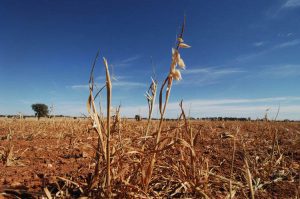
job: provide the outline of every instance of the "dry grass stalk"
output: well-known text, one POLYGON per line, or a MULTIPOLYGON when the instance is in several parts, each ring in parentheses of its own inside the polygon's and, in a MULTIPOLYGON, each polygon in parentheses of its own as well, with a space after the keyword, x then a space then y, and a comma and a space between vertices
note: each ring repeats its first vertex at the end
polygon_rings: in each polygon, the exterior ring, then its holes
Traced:
POLYGON ((96 159, 96 164, 94 173, 88 187, 87 192, 88 192, 95 187, 98 183, 100 166, 100 162, 106 160, 106 144, 102 128, 102 124, 101 117, 100 119, 98 112, 97 114, 97 109, 95 103, 95 98, 93 94, 95 84, 94 81, 94 76, 93 72, 95 67, 96 62, 99 56, 99 51, 98 51, 94 60, 91 71, 90 75, 89 86, 89 95, 87 103, 87 109, 89 114, 92 121, 91 121, 93 125, 93 129, 97 132, 98 136, 98 141, 96 154, 95 161, 96 159))
POLYGON ((124 152, 122 141, 121 130, 121 120, 120 111, 121 105, 119 105, 117 109, 116 107, 116 113, 114 118, 112 130, 110 131, 115 132, 118 134, 119 143, 122 150, 124 152))
POLYGON ((90 116, 92 120, 93 127, 98 134, 98 142, 96 155, 95 160, 96 158, 96 163, 95 170, 89 185, 88 192, 96 186, 104 183, 98 182, 100 171, 100 162, 106 161, 106 171, 105 182, 107 191, 107 195, 110 199, 111 195, 111 176, 110 172, 111 168, 110 169, 111 160, 110 155, 111 157, 110 144, 110 116, 112 92, 112 86, 107 61, 104 57, 103 60, 106 72, 106 85, 100 89, 94 97, 93 92, 95 84, 94 83, 94 75, 93 73, 95 65, 99 55, 99 52, 98 52, 94 61, 91 72, 90 76, 89 87, 89 93, 90 93, 87 104, 87 108, 90 116), (106 132, 104 135, 104 123, 98 113, 95 103, 95 99, 106 86, 107 93, 107 107, 106 132))
POLYGON ((107 61, 104 57, 103 59, 104 63, 106 72, 106 79, 107 97, 107 118, 106 135, 107 136, 106 143, 106 159, 107 165, 106 182, 108 198, 111 198, 111 183, 110 165, 111 161, 110 154, 110 119, 111 105, 112 91, 112 87, 110 75, 108 67, 107 61))
POLYGON ((231 199, 234 197, 235 193, 235 191, 233 191, 232 186, 233 171, 234 163, 236 148, 236 136, 239 132, 239 128, 237 127, 235 136, 233 138, 233 147, 232 158, 230 172, 230 180, 229 184, 230 198, 231 199))
MULTIPOLYGON (((159 124, 158 131, 156 135, 156 140, 155 151, 159 150, 159 146, 158 143, 160 142, 161 136, 162 126, 166 109, 170 95, 171 90, 173 81, 173 79, 177 80, 181 80, 181 75, 180 71, 176 68, 177 64, 181 69, 185 67, 184 63, 180 56, 179 51, 180 48, 184 48, 191 47, 183 43, 183 36, 185 25, 185 17, 182 25, 181 32, 178 37, 177 40, 177 44, 176 49, 172 49, 172 59, 170 69, 170 71, 162 86, 160 90, 159 101, 160 119, 159 124), (163 104, 163 92, 166 85, 166 87, 165 100, 163 104)), ((154 167, 156 160, 156 154, 158 153, 154 153, 151 158, 150 163, 146 169, 146 172, 143 172, 142 181, 142 182, 144 186, 144 191, 146 192, 148 191, 148 187, 152 177, 154 167)))
POLYGON ((144 136, 148 136, 148 134, 150 126, 152 115, 153 109, 155 102, 157 87, 157 81, 152 78, 151 79, 152 81, 148 90, 145 95, 148 103, 148 111, 149 109, 148 116, 147 125, 146 130, 144 136))
POLYGON ((157 87, 157 81, 152 78, 151 79, 152 81, 148 89, 148 90, 145 95, 146 98, 148 103, 148 116, 146 130, 143 136, 145 137, 142 148, 142 151, 144 151, 146 138, 147 138, 150 127, 152 116, 153 109, 155 102, 157 87))
POLYGON ((241 182, 235 181, 232 180, 220 175, 210 172, 205 172, 205 173, 215 177, 229 183, 230 182, 234 185, 241 187, 245 187, 244 186, 241 182))
POLYGON ((14 147, 13 145, 9 145, 11 146, 7 147, 3 154, 0 154, 1 159, 2 159, 6 166, 13 166, 14 164, 15 159, 14 156, 13 151, 14 147))
POLYGON ((244 159, 245 169, 247 181, 250 192, 251 199, 252 199, 256 198, 254 196, 254 191, 252 183, 252 177, 249 166, 247 159, 247 156, 245 151, 245 147, 243 145, 244 151, 244 159))
POLYGON ((195 166, 195 155, 193 153, 194 149, 194 145, 196 136, 193 136, 193 132, 188 120, 187 120, 183 107, 183 101, 182 99, 179 105, 181 109, 181 114, 184 120, 185 124, 186 133, 189 134, 190 143, 189 143, 192 150, 190 152, 190 160, 192 168, 192 174, 194 181, 195 179, 194 183, 196 183, 195 166))
POLYGON ((52 199, 51 193, 50 192, 46 186, 44 189, 43 189, 48 199, 52 199))
POLYGON ((274 158, 275 152, 275 147, 277 142, 277 147, 279 154, 280 152, 278 144, 277 131, 279 130, 275 129, 275 131, 273 135, 273 139, 272 143, 273 142, 272 146, 271 159, 269 163, 269 172, 268 172, 270 176, 271 171, 272 173, 273 165, 274 158))
POLYGON ((83 192, 83 190, 79 184, 71 180, 58 176, 57 175, 57 179, 61 180, 67 183, 75 185, 79 190, 82 194, 83 192))

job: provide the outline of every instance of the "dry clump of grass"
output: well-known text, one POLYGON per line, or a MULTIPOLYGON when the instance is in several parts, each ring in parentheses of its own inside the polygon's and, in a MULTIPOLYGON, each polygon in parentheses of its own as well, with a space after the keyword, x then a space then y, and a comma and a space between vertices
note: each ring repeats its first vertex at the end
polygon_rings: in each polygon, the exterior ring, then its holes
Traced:
POLYGON ((110 133, 111 126, 110 122, 111 118, 110 114, 111 110, 111 98, 112 86, 108 66, 107 61, 104 57, 103 60, 106 72, 106 85, 105 85, 107 92, 107 110, 106 127, 105 122, 103 118, 101 119, 96 107, 95 103, 95 99, 98 94, 103 90, 101 88, 94 98, 93 91, 95 85, 93 73, 95 65, 99 55, 99 51, 98 51, 92 67, 89 84, 89 89, 90 93, 87 104, 88 111, 93 124, 93 128, 94 128, 98 135, 98 144, 95 158, 96 162, 95 171, 89 184, 88 191, 91 191, 95 187, 99 188, 100 186, 102 190, 105 190, 105 196, 111 198, 111 171, 110 167, 111 161, 110 133), (106 168, 104 173, 101 172, 101 164, 104 163, 106 168), (104 174, 104 178, 100 178, 100 174, 104 174))
POLYGON ((1 139, 8 141, 8 146, 5 147, 1 146, 0 147, 0 161, 3 162, 4 165, 9 166, 17 166, 17 165, 21 166, 23 165, 19 160, 18 162, 19 157, 17 157, 14 153, 14 145, 12 144, 13 134, 13 133, 9 127, 9 133, 1 139))
MULTIPOLYGON (((178 66, 183 69, 185 68, 184 62, 179 53, 179 48, 189 48, 190 46, 184 43, 183 36, 185 25, 185 20, 184 20, 181 31, 178 37, 176 47, 172 51, 172 59, 169 73, 160 90, 159 107, 161 116, 158 129, 154 136, 155 144, 153 148, 148 148, 144 152, 145 146, 144 144, 149 132, 153 109, 155 102, 157 86, 157 81, 152 79, 151 85, 146 93, 146 97, 148 102, 149 111, 146 129, 145 133, 143 135, 145 139, 144 140, 141 151, 134 150, 126 152, 125 147, 121 142, 120 119, 115 121, 112 128, 111 126, 111 96, 112 85, 107 62, 103 57, 106 74, 106 85, 107 107, 106 125, 101 113, 98 113, 95 103, 95 98, 97 97, 104 87, 98 91, 94 97, 93 93, 95 84, 93 74, 96 62, 99 55, 99 51, 92 66, 89 84, 89 92, 90 92, 87 104, 88 111, 95 130, 98 135, 98 144, 95 158, 96 162, 95 170, 89 185, 87 193, 89 193, 95 188, 98 190, 102 190, 99 196, 104 196, 109 198, 113 196, 111 182, 115 178, 110 176, 113 175, 119 176, 120 171, 114 173, 114 169, 111 168, 111 165, 118 164, 115 160, 122 161, 122 159, 131 159, 133 164, 139 163, 137 175, 135 176, 142 186, 141 188, 134 186, 124 179, 121 179, 122 185, 134 187, 139 190, 142 194, 147 195, 149 184, 152 180, 152 176, 155 165, 157 153, 165 150, 175 144, 172 140, 168 145, 167 143, 169 139, 161 140, 162 126, 171 89, 173 80, 181 80, 181 75, 180 70, 176 68, 178 66), (119 144, 111 145, 111 129, 116 131, 118 128, 119 144), (166 86, 165 100, 163 104, 163 91, 166 86), (121 150, 116 151, 115 146, 120 146, 121 150), (118 156, 120 151, 122 151, 122 156, 118 156), (137 159, 134 158, 135 155, 137 159)), ((119 109, 115 118, 119 118, 120 109, 119 109)), ((181 142, 187 144, 183 139, 181 142)))
POLYGON ((2 147, 0 149, 0 159, 4 164, 4 165, 8 166, 12 166, 14 163, 15 159, 13 153, 13 149, 14 147, 12 146, 10 146, 6 148, 2 147))

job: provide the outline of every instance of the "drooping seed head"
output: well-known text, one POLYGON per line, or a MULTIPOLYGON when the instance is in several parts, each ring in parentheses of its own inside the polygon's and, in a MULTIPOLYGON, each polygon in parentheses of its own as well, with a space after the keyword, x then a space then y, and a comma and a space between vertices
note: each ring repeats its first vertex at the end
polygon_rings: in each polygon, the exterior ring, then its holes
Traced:
POLYGON ((182 78, 180 70, 176 69, 173 71, 172 72, 171 76, 176 80, 181 80, 182 78))

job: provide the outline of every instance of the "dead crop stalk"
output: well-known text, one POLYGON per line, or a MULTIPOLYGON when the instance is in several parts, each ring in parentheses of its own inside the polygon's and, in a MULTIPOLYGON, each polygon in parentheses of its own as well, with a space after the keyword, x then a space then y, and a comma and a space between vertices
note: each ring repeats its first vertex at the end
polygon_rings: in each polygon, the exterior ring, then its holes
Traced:
MULTIPOLYGON (((183 108, 183 101, 182 99, 179 105, 181 109, 181 116, 182 116, 184 120, 186 133, 189 134, 190 141, 189 145, 190 144, 191 149, 194 149, 194 142, 196 137, 193 136, 193 132, 189 122, 187 118, 186 119, 186 115, 183 108)), ((193 150, 190 150, 190 153, 192 173, 193 178, 195 181, 194 183, 196 183, 195 167, 195 162, 193 152, 193 150)))
POLYGON ((234 164, 236 149, 236 136, 239 132, 239 127, 237 127, 236 132, 233 138, 233 149, 231 162, 230 175, 229 189, 230 193, 230 199, 232 199, 234 194, 233 195, 232 184, 233 172, 234 164))
MULTIPOLYGON (((96 155, 95 159, 96 161, 96 165, 95 169, 94 174, 91 181, 90 182, 88 190, 92 190, 94 186, 96 186, 97 181, 99 178, 99 171, 101 155, 103 155, 102 157, 105 161, 106 157, 106 145, 103 134, 102 127, 102 122, 97 111, 95 103, 95 99, 97 95, 94 97, 93 93, 95 84, 94 81, 94 74, 93 74, 95 66, 96 63, 99 55, 99 51, 98 51, 94 60, 91 71, 90 75, 89 86, 89 95, 87 103, 87 109, 89 114, 92 121, 93 128, 94 128, 98 135, 98 141, 96 155)), ((99 93, 102 89, 98 92, 99 95, 99 93)))
MULTIPOLYGON (((96 165, 94 173, 88 189, 89 190, 93 189, 99 179, 100 164, 101 160, 101 154, 103 158, 102 160, 106 162, 106 180, 107 194, 108 198, 111 198, 111 179, 110 166, 111 162, 110 158, 111 154, 110 147, 110 127, 111 117, 110 113, 111 107, 112 89, 112 85, 109 71, 107 61, 104 57, 103 59, 106 72, 106 85, 101 88, 94 97, 93 90, 95 85, 94 80, 94 69, 97 59, 99 55, 99 51, 98 51, 92 67, 89 83, 89 96, 87 104, 87 109, 92 120, 93 127, 98 134, 98 146, 95 159, 96 159, 96 165), (95 103, 96 98, 105 87, 107 91, 107 117, 106 134, 105 134, 103 118, 98 114, 95 103)), ((102 183, 98 182, 98 185, 102 183)), ((100 107, 101 108, 101 104, 100 107)))
POLYGON ((104 57, 103 59, 104 63, 106 72, 106 79, 107 97, 107 128, 106 126, 107 134, 106 144, 107 170, 106 178, 107 192, 108 198, 111 198, 111 184, 110 165, 110 110, 112 94, 112 87, 109 70, 108 67, 107 61, 104 57))
POLYGON ((148 108, 149 110, 147 124, 146 131, 144 135, 144 136, 148 136, 148 134, 150 126, 152 115, 153 109, 155 102, 157 87, 157 81, 151 78, 152 81, 148 90, 145 95, 148 103, 148 108))
POLYGON ((170 71, 163 84, 160 90, 159 100, 160 120, 157 134, 156 135, 156 140, 155 151, 151 158, 150 163, 145 174, 144 173, 143 179, 144 191, 147 192, 148 190, 149 184, 151 180, 155 163, 156 161, 156 156, 157 152, 159 149, 159 145, 161 136, 162 126, 166 109, 170 95, 171 90, 173 81, 173 79, 178 80, 182 79, 181 76, 180 70, 176 68, 177 65, 184 70, 185 66, 184 62, 180 56, 179 51, 180 48, 189 48, 190 46, 184 43, 183 39, 183 35, 185 26, 185 17, 182 25, 181 32, 178 36, 177 40, 176 49, 172 49, 172 59, 170 69, 170 71), (163 92, 166 85, 167 85, 166 89, 165 100, 163 104, 163 92))
POLYGON ((251 199, 252 199, 256 198, 254 196, 254 191, 252 183, 252 176, 251 174, 249 165, 247 159, 247 155, 245 149, 245 145, 243 144, 244 157, 245 171, 247 181, 250 192, 250 195, 251 199))

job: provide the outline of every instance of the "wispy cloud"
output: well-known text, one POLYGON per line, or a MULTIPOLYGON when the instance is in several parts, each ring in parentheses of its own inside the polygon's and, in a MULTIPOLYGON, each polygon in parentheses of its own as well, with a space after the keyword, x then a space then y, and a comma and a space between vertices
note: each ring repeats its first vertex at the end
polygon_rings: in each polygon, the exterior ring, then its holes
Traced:
POLYGON ((291 37, 295 35, 295 33, 291 32, 287 32, 289 33, 278 33, 277 37, 278 36, 279 37, 284 37, 282 38, 287 37, 291 37))
POLYGON ((287 0, 282 6, 282 8, 291 8, 300 7, 300 0, 287 0))
POLYGON ((132 65, 133 63, 139 59, 140 59, 141 56, 139 55, 133 55, 133 56, 122 59, 123 60, 112 61, 112 64, 110 65, 118 67, 120 66, 124 66, 123 67, 132 65))
POLYGON ((143 87, 147 85, 144 83, 137 82, 123 81, 116 81, 112 83, 113 86, 120 87, 129 87, 127 88, 136 87, 143 87))
POLYGON ((261 41, 259 42, 257 42, 253 43, 253 46, 258 47, 264 46, 265 44, 265 42, 261 41))
POLYGON ((236 58, 236 61, 240 62, 249 61, 261 56, 271 51, 270 50, 269 48, 268 50, 264 50, 257 52, 250 53, 241 55, 236 58))
POLYGON ((295 46, 300 44, 300 39, 295 39, 295 40, 284 42, 273 47, 273 49, 283 48, 295 46))
POLYGON ((237 68, 228 68, 210 67, 204 67, 206 68, 190 69, 182 71, 183 74, 203 74, 207 73, 213 76, 225 75, 237 73, 246 72, 242 70, 237 68))
POLYGON ((300 45, 300 39, 296 39, 294 40, 288 41, 277 44, 258 52, 251 53, 238 56, 236 59, 236 61, 240 62, 247 61, 251 60, 266 54, 272 52, 272 51, 281 49, 295 46, 300 45))
MULTIPOLYGON (((111 74, 111 77, 113 81, 116 81, 123 80, 131 78, 131 76, 123 76, 111 74)), ((99 76, 95 79, 99 81, 104 81, 105 83, 106 79, 106 76, 102 75, 103 76, 99 76)))
POLYGON ((80 89, 88 89, 89 87, 90 86, 86 84, 84 85, 78 85, 66 86, 69 87, 75 90, 80 89))
POLYGON ((226 76, 228 76, 242 73, 247 72, 238 68, 234 68, 214 67, 205 67, 203 68, 189 69, 182 71, 183 78, 184 78, 182 82, 179 83, 182 84, 187 85, 185 84, 205 85, 216 84, 222 78, 226 76))
POLYGON ((292 9, 295 10, 298 8, 300 8, 300 0, 283 0, 279 1, 272 1, 274 2, 272 6, 268 9, 267 9, 265 13, 267 17, 273 19, 277 19, 286 16, 285 14, 291 11, 292 9))
POLYGON ((300 65, 290 64, 284 64, 284 65, 266 66, 262 68, 264 68, 262 72, 261 73, 262 76, 268 76, 278 78, 282 78, 293 77, 300 76, 300 65))
POLYGON ((139 59, 141 57, 139 55, 135 55, 131 57, 129 57, 127 58, 122 60, 121 62, 123 63, 127 63, 132 62, 139 59))

